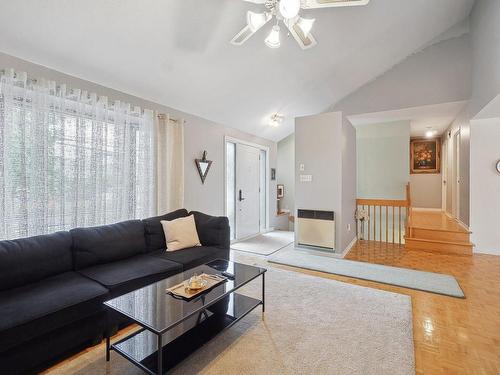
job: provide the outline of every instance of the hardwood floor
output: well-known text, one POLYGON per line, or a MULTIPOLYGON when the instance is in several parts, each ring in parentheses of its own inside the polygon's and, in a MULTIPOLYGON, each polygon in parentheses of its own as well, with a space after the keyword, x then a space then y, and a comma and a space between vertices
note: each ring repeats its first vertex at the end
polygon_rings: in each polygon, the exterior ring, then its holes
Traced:
POLYGON ((435 211, 421 211, 417 209, 413 208, 412 211, 412 226, 415 227, 429 229, 451 231, 468 233, 468 231, 464 228, 455 220, 454 220, 445 214, 441 212, 435 211))
POLYGON ((347 255, 347 259, 448 274, 455 276, 466 295, 466 299, 460 299, 338 276, 313 273, 320 276, 409 295, 412 297, 414 328, 414 337, 417 374, 500 374, 500 256, 477 254, 470 256, 463 256, 436 254, 426 252, 407 250, 402 246, 369 241, 359 241, 347 255))
POLYGON ((460 255, 473 255, 473 245, 470 241, 470 232, 453 219, 448 216, 443 212, 437 211, 424 211, 416 209, 412 209, 412 214, 410 219, 408 232, 405 236, 405 244, 408 249, 427 251, 435 253, 440 253, 460 255))

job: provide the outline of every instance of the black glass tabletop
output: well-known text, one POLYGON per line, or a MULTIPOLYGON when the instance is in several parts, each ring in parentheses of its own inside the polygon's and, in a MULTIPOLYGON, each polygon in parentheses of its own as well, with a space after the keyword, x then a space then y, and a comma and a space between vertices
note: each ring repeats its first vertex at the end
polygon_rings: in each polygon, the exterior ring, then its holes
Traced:
POLYGON ((266 272, 266 269, 224 260, 216 260, 207 264, 196 267, 158 282, 136 290, 105 302, 105 305, 128 317, 135 322, 157 333, 162 333, 212 304, 219 301, 232 292, 266 272), (224 272, 234 275, 234 279, 228 279, 224 282, 190 300, 179 299, 169 294, 167 289, 185 281, 195 274, 203 273, 220 275, 224 272))

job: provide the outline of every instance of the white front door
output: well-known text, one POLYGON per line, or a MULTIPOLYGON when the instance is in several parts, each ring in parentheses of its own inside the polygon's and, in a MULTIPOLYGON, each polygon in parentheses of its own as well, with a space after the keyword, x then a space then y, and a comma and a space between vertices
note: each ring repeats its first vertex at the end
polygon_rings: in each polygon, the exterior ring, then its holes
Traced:
POLYGON ((259 191, 260 183, 260 150, 254 147, 237 143, 236 146, 236 187, 235 191, 236 195, 236 238, 240 239, 260 233, 260 195, 259 191))

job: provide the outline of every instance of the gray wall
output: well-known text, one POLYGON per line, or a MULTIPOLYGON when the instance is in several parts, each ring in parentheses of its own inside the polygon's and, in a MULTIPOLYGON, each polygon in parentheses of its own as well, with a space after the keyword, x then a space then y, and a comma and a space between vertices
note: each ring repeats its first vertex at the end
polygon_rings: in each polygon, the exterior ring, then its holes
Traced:
POLYGON ((356 237, 356 222, 355 218, 356 204, 356 178, 357 174, 356 157, 356 130, 345 116, 342 119, 342 189, 341 222, 340 232, 341 240, 341 249, 343 252, 356 237))
POLYGON ((342 128, 342 115, 339 111, 322 114, 297 118, 295 120, 295 209, 308 209, 334 211, 336 220, 336 252, 342 251, 342 181, 342 149, 343 145, 342 128), (300 174, 307 175, 312 175, 312 182, 300 182, 300 174), (304 171, 299 171, 300 164, 304 164, 304 171))
POLYGON ((363 86, 348 96, 332 106, 332 110, 338 110, 347 115, 375 112, 433 104, 466 100, 471 96, 472 51, 470 36, 467 34, 460 37, 450 39, 434 44, 412 55, 373 81, 363 86))
MULTIPOLYGON (((453 132, 459 129, 461 137, 460 142, 460 180, 459 201, 460 211, 459 219, 466 225, 470 225, 470 177, 471 163, 470 159, 471 127, 471 119, 485 106, 500 93, 500 0, 476 0, 470 16, 472 47, 471 97, 468 105, 457 118, 448 130, 453 132)), ((448 162, 450 173, 452 160, 450 157, 448 162)), ((451 199, 451 194, 448 194, 447 200, 451 199)), ((448 144, 452 146, 452 139, 448 144)))
POLYGON ((405 187, 409 180, 409 155, 410 121, 397 121, 387 123, 360 125, 356 128, 357 150, 357 194, 359 198, 374 199, 405 199, 406 193, 405 187))
POLYGON ((295 134, 291 134, 279 142, 277 146, 277 184, 284 184, 284 198, 281 199, 280 204, 280 208, 290 210, 292 216, 294 215, 295 209, 294 199, 295 197, 295 134))
POLYGON ((410 174, 411 192, 412 207, 423 208, 442 209, 442 173, 438 174, 410 174))
MULTIPOLYGON (((482 31, 484 27, 479 28, 476 22, 472 22, 471 33, 449 39, 433 44, 414 54, 395 66, 375 80, 363 86, 331 107, 335 110, 342 111, 348 115, 374 112, 465 100, 469 100, 472 94, 473 78, 473 60, 481 59, 475 45, 473 54, 473 43, 477 38, 478 30, 482 31)), ((468 225, 469 217, 469 123, 471 108, 467 108, 451 126, 461 128, 461 134, 460 167, 462 179, 462 185, 460 191, 461 221, 468 225)), ((485 6, 492 10, 492 2, 487 0, 481 6, 482 0, 478 0, 474 8, 485 6)), ((485 61, 484 63, 491 76, 495 66, 485 61)), ((495 18, 489 15, 490 22, 495 18)), ((481 44, 483 49, 488 46, 481 44)), ((500 66, 497 60, 496 67, 500 66)), ((490 46, 493 50, 498 48, 490 46)), ((488 35, 487 39, 492 40, 488 35)), ((479 14, 483 13, 475 10, 479 14)))
POLYGON ((297 172, 295 176, 295 209, 301 209, 332 210, 340 213, 341 205, 341 129, 342 122, 340 113, 328 113, 311 116, 295 118, 295 163, 297 172), (298 177, 302 175, 312 175, 312 182, 300 182, 298 177), (305 170, 299 171, 299 164, 304 164, 305 170))
MULTIPOLYGON (((81 79, 5 54, 0 53, 0 69, 13 69, 27 72, 31 77, 48 79, 67 84, 68 87, 77 88, 107 96, 112 100, 119 100, 150 109, 168 113, 175 118, 182 118, 186 119, 185 134, 185 205, 187 209, 200 211, 215 215, 224 215, 224 190, 224 139, 226 135, 250 142, 261 144, 270 148, 270 168, 276 168, 277 143, 272 141, 257 137, 169 107, 155 103, 81 79), (193 160, 200 157, 203 150, 207 150, 209 159, 214 161, 204 185, 202 184, 193 160)), ((275 221, 276 181, 271 181, 269 188, 270 208, 269 206, 270 226, 273 226, 275 221)))
POLYGON ((500 93, 500 1, 496 0, 476 0, 476 1, 471 13, 471 26, 473 61, 473 73, 472 96, 470 110, 472 116, 476 115, 482 108, 500 93))

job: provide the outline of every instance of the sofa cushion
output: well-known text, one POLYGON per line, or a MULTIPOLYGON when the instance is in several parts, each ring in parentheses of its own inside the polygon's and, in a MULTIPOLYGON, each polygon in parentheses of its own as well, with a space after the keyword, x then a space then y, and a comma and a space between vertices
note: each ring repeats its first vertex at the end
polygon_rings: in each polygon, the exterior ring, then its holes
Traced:
POLYGON ((149 254, 152 257, 158 257, 163 259, 167 259, 174 262, 182 264, 184 271, 209 262, 216 259, 229 259, 229 250, 216 247, 204 246, 199 246, 197 247, 188 248, 172 252, 162 250, 158 250, 149 254))
POLYGON ((10 240, 0 241, 0 290, 4 290, 17 287, 37 281, 47 277, 72 270, 72 261, 71 246, 72 240, 71 235, 67 232, 58 232, 52 234, 14 240, 10 240))
POLYGON ((229 221, 227 217, 219 217, 207 215, 203 213, 195 211, 191 211, 189 214, 194 216, 198 235, 201 243, 205 246, 215 246, 227 249, 230 249, 230 232, 229 221))
POLYGON ((115 297, 168 277, 182 271, 182 265, 172 262, 166 259, 160 259, 152 257, 148 255, 139 255, 130 258, 110 263, 98 265, 78 271, 83 275, 93 280, 98 282, 110 290, 111 297, 115 297))
POLYGON ((196 227, 193 215, 190 216, 169 221, 161 221, 165 235, 167 251, 175 251, 196 246, 201 246, 196 227))
POLYGON ((114 224, 95 227, 72 229, 70 232, 73 238, 73 246, 75 269, 79 270, 85 268, 95 265, 102 264, 131 257, 145 252, 146 248, 145 244, 144 225, 141 220, 131 220, 114 224))
POLYGON ((5 291, 0 292, 0 351, 16 345, 103 310, 102 303, 108 294, 108 290, 99 284, 74 272, 70 271, 31 284, 5 291))
POLYGON ((170 221, 179 218, 188 216, 188 213, 186 209, 180 209, 160 216, 148 218, 143 220, 145 228, 147 250, 152 251, 166 248, 166 242, 164 233, 161 221, 170 221))

